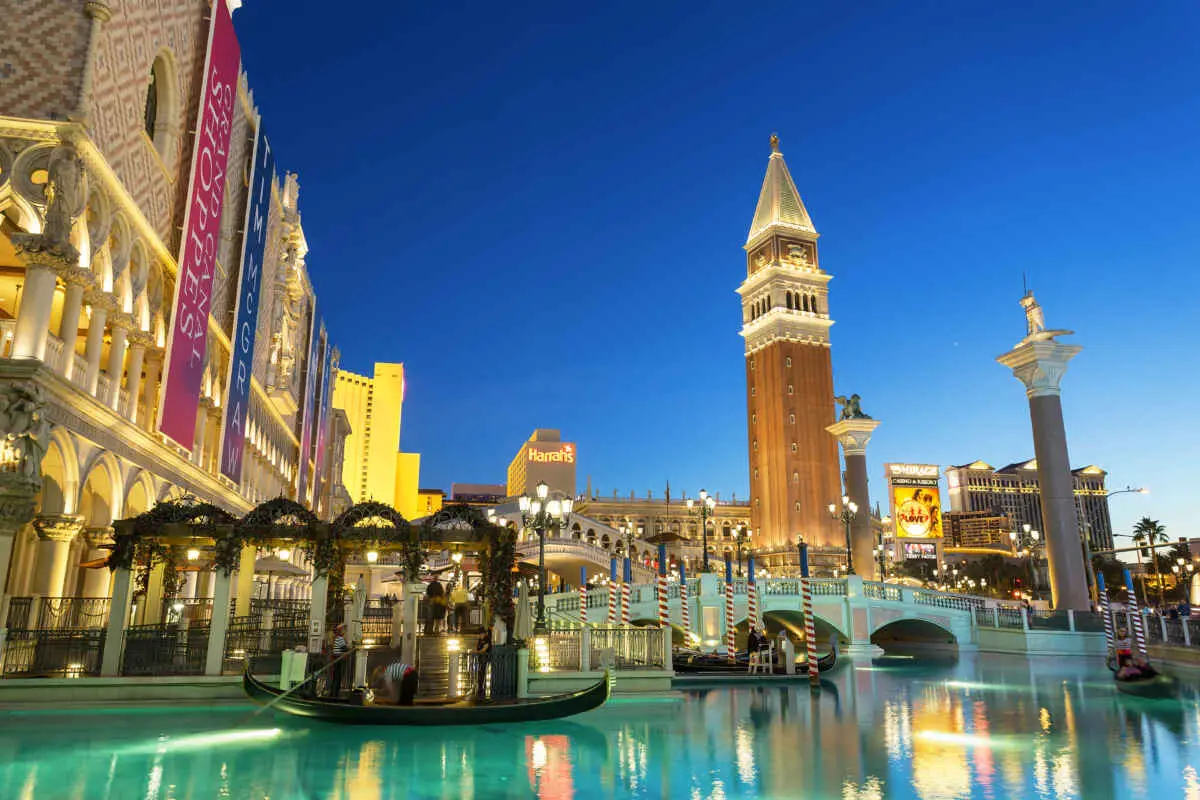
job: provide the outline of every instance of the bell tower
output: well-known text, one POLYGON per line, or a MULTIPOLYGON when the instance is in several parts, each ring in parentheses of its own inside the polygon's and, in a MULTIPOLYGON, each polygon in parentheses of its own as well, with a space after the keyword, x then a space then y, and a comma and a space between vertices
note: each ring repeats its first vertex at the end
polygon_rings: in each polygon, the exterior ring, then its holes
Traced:
POLYGON ((800 534, 810 546, 843 548, 843 538, 827 507, 842 496, 837 444, 825 429, 835 421, 830 339, 828 284, 832 276, 822 271, 819 262, 816 231, 780 152, 778 137, 773 135, 767 170, 746 244, 747 274, 738 291, 742 302, 746 368, 751 508, 756 547, 766 553, 791 553, 800 534))

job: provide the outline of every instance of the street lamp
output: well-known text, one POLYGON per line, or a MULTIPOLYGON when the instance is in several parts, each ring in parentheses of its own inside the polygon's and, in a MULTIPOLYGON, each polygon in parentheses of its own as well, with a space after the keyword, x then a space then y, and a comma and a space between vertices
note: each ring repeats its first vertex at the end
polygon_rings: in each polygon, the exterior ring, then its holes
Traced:
POLYGON ((734 538, 737 552, 738 570, 738 578, 743 577, 742 562, 743 543, 751 538, 754 533, 744 525, 740 525, 735 528, 732 533, 734 538))
POLYGON ((846 575, 855 575, 853 563, 851 540, 851 524, 857 512, 857 505, 849 497, 844 495, 841 499, 841 511, 836 503, 830 503, 828 507, 831 517, 836 520, 840 520, 844 525, 847 560, 846 575))
POLYGON ((552 526, 559 527, 568 524, 573 505, 572 498, 554 499, 549 498, 549 486, 544 482, 538 482, 535 496, 522 495, 518 502, 524 528, 533 527, 538 535, 539 547, 539 578, 537 612, 534 632, 544 632, 546 628, 544 603, 546 583, 545 556, 545 543, 546 529, 552 526))
MULTIPOLYGON (((709 560, 707 540, 707 521, 713 514, 716 504, 715 498, 709 495, 704 488, 699 493, 699 501, 698 512, 701 520, 702 540, 702 563, 704 572, 709 572, 709 560)), ((694 511, 694 499, 688 498, 685 504, 690 513, 694 511)))
POLYGON ((627 519, 625 525, 619 527, 618 529, 625 540, 625 545, 626 555, 632 559, 632 554, 633 550, 632 543, 634 538, 641 538, 644 534, 644 526, 635 526, 632 521, 627 519))

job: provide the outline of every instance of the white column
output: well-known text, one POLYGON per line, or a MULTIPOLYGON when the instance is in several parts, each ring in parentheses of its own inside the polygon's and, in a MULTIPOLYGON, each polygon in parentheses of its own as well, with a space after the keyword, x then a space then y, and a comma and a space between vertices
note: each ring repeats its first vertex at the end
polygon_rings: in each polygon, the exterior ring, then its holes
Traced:
POLYGON ((133 588, 132 572, 125 568, 118 568, 113 573, 113 593, 107 630, 102 658, 101 676, 114 677, 119 675, 126 630, 128 624, 133 588))
MULTIPOLYGON (((108 596, 111 573, 108 567, 88 569, 84 577, 83 595, 87 597, 103 598, 108 596)), ((111 541, 110 537, 111 531, 107 528, 89 528, 83 532, 89 548, 87 557, 89 561, 95 561, 105 557, 109 552, 103 545, 111 541)))
POLYGON ((327 607, 328 575, 318 575, 313 582, 313 592, 310 607, 310 620, 308 648, 310 652, 319 653, 322 648, 324 636, 324 629, 327 607))
POLYGON ((59 336, 64 342, 64 353, 61 370, 63 376, 70 380, 74 372, 75 362, 75 350, 85 289, 85 283, 77 277, 68 276, 62 315, 59 330, 59 336))
POLYGON ((208 414, 209 400, 201 398, 197 418, 196 429, 191 456, 192 463, 202 467, 205 450, 206 436, 205 437, 208 414))
POLYGON ((44 360, 45 349, 51 316, 54 293, 57 281, 57 272, 48 265, 34 261, 27 265, 23 289, 15 329, 12 355, 13 359, 31 359, 44 360))
POLYGON ((96 293, 90 298, 91 304, 91 313, 85 350, 85 356, 87 363, 87 371, 85 375, 84 388, 88 393, 95 395, 97 388, 101 365, 104 334, 109 311, 116 306, 110 295, 96 293))
POLYGON ((132 422, 137 424, 139 420, 139 409, 143 364, 145 352, 145 347, 140 338, 135 335, 129 348, 127 388, 128 406, 125 410, 126 417, 132 422))
POLYGON ((47 515, 36 517, 33 522, 39 538, 33 593, 45 597, 61 597, 63 593, 63 586, 68 566, 68 560, 72 543, 82 527, 82 517, 71 515, 47 515))
POLYGON ((216 676, 221 675, 223 665, 226 633, 228 628, 230 601, 232 589, 232 576, 216 568, 213 606, 208 647, 206 655, 205 675, 216 676))
POLYGON ((111 321, 111 339, 108 363, 106 371, 109 377, 111 385, 111 391, 109 402, 111 408, 118 410, 119 406, 126 350, 127 338, 132 321, 127 314, 114 314, 111 321))
POLYGON ((145 362, 145 379, 142 391, 142 400, 145 410, 139 417, 139 425, 145 429, 151 430, 156 422, 156 408, 162 363, 162 356, 161 351, 155 350, 145 362))

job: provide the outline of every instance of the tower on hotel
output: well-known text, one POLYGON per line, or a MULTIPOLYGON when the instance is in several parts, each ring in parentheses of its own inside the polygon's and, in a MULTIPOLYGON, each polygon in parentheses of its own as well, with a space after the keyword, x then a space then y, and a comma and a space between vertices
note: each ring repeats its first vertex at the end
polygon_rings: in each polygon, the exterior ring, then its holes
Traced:
POLYGON ((507 474, 507 492, 510 497, 535 492, 537 483, 545 481, 552 492, 560 492, 567 497, 574 497, 576 493, 576 473, 577 451, 574 443, 562 441, 561 432, 556 429, 537 429, 521 447, 510 463, 507 474))
POLYGON ((747 277, 737 290, 742 300, 747 386, 751 511, 756 548, 768 553, 794 548, 798 534, 817 547, 844 547, 843 535, 827 508, 842 496, 837 443, 825 429, 835 421, 829 330, 833 322, 829 315, 828 286, 831 276, 820 269, 816 231, 780 152, 778 136, 772 136, 770 158, 745 248, 747 255, 747 277))
POLYGON ((403 363, 375 363, 372 378, 340 369, 335 386, 333 405, 345 411, 351 430, 345 441, 343 468, 343 482, 354 502, 377 501, 393 505, 407 520, 423 516, 418 500, 420 454, 400 452, 401 419, 405 388, 405 372, 403 363))

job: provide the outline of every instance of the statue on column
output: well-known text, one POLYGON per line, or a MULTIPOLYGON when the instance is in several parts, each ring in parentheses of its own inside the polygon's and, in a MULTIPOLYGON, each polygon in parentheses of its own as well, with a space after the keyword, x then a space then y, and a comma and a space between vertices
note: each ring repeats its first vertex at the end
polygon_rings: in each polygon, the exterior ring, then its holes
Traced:
POLYGON ((840 415, 839 420, 866 419, 871 419, 871 417, 863 412, 860 405, 861 399, 859 394, 851 394, 848 399, 846 396, 835 396, 835 402, 843 407, 840 415))
POLYGON ((1062 329, 1047 329, 1042 308, 1036 300, 1032 291, 1027 289, 1024 295, 1019 302, 1025 312, 1026 320, 1026 335, 1021 344, 1037 341, 1049 341, 1060 335, 1072 335, 1074 331, 1062 329))

